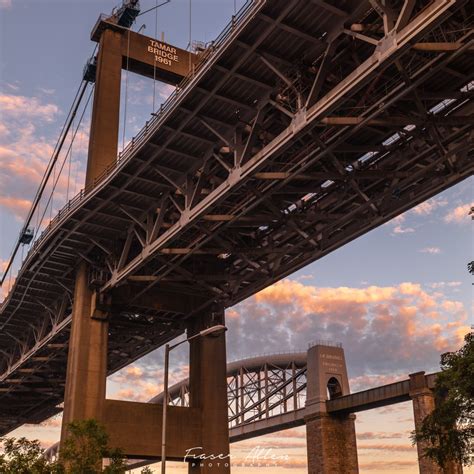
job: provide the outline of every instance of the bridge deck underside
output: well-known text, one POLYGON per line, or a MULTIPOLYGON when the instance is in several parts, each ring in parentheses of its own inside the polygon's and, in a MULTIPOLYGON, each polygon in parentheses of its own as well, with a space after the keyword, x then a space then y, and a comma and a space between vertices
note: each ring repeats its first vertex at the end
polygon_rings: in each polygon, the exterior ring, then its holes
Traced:
POLYGON ((184 320, 218 300, 229 307, 473 174, 472 147, 472 29, 463 2, 419 1, 405 29, 399 29, 397 47, 385 40, 383 49, 374 45, 385 34, 382 20, 367 2, 346 1, 344 9, 328 6, 328 2, 297 0, 252 1, 234 29, 204 59, 193 78, 188 78, 166 110, 152 121, 109 172, 59 214, 30 251, 10 293, 0 309, 0 372, 0 435, 25 422, 37 422, 56 412, 64 390, 69 317, 73 300, 74 270, 83 258, 92 263, 91 281, 105 293, 131 288, 130 299, 111 309, 109 367, 111 373, 182 333, 184 320), (150 294, 159 298, 160 291, 200 300, 193 311, 168 310, 139 303, 150 294), (415 46, 442 41, 457 46, 449 50, 415 46), (431 8, 446 4, 445 13, 435 20, 427 18, 431 8), (354 34, 352 25, 361 25, 365 39, 354 34))

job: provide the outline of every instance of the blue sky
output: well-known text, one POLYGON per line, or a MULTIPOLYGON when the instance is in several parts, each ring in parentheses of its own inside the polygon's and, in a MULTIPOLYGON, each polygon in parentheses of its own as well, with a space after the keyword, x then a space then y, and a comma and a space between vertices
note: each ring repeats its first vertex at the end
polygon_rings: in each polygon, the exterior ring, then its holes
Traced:
MULTIPOLYGON (((353 389, 360 389, 402 377, 416 370, 436 370, 440 352, 458 348, 463 335, 472 323, 472 286, 465 264, 473 258, 472 222, 467 214, 474 199, 472 177, 298 272, 282 282, 228 311, 228 359, 243 358, 257 353, 287 350, 305 350, 308 342, 322 338, 338 339, 344 343, 353 389)), ((89 39, 90 31, 100 12, 111 12, 115 1, 82 1, 0 0, 0 262, 4 267, 47 162, 81 77, 82 69, 94 46, 89 39)), ((358 417, 361 472, 416 472, 416 456, 407 439, 412 423, 409 403, 389 410, 365 413, 358 417)), ((109 397, 145 400, 160 390, 162 351, 158 350, 108 380, 109 397)), ((230 18, 234 9, 234 0, 192 0, 192 40, 208 41, 213 39, 230 18)), ((125 135, 125 142, 138 132, 152 112, 153 82, 130 74, 125 135)), ((189 0, 173 0, 158 10, 158 37, 164 32, 166 41, 184 48, 188 45, 189 0)), ((69 185, 62 179, 51 215, 83 185, 89 118, 88 111, 73 150, 69 185)), ((291 445, 294 473, 304 472, 304 430, 264 438, 257 442, 291 445)), ((42 426, 21 428, 17 433, 39 438, 47 445, 58 439, 58 419, 42 426)), ((187 354, 184 348, 173 355, 172 375, 176 381, 187 373, 187 354)), ((155 14, 150 13, 139 18, 134 29, 146 24, 145 34, 155 36, 155 14)), ((156 96, 162 102, 172 90, 170 86, 155 84, 156 96)), ((239 457, 249 449, 248 443, 233 448, 239 457)), ((141 0, 143 11, 155 5, 155 0, 141 0)), ((249 473, 257 471, 240 467, 236 472, 249 473)))

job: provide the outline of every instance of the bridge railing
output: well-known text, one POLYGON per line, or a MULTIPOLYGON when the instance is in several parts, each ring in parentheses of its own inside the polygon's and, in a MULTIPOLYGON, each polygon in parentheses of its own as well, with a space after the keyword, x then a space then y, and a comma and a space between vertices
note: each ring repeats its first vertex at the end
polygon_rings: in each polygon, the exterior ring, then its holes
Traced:
MULTIPOLYGON (((238 31, 252 10, 257 10, 265 0, 247 0, 246 2, 218 36, 201 55, 199 62, 194 65, 192 71, 185 77, 168 98, 160 107, 158 111, 151 120, 146 122, 144 126, 137 135, 132 138, 124 149, 119 153, 116 161, 108 166, 90 185, 85 187, 62 207, 44 229, 31 246, 22 264, 35 253, 39 246, 60 223, 65 221, 70 214, 76 210, 85 198, 120 166, 127 162, 138 148, 147 142, 148 138, 154 133, 165 117, 177 104, 180 98, 190 87, 196 79, 203 71, 211 58, 215 57, 224 47, 233 34, 238 31)), ((3 303, 6 303, 14 286, 13 284, 3 303)))

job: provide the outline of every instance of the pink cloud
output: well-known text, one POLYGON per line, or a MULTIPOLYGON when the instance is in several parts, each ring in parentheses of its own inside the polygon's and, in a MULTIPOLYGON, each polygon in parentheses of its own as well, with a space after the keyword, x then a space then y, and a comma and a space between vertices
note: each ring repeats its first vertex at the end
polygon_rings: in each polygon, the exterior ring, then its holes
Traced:
POLYGON ((420 204, 411 210, 414 214, 421 215, 429 215, 438 208, 446 206, 449 202, 447 200, 439 197, 435 197, 424 202, 420 204))
POLYGON ((437 254, 439 254, 441 253, 441 249, 438 247, 426 247, 420 250, 421 253, 437 254))
POLYGON ((391 452, 415 452, 417 448, 411 445, 387 444, 378 444, 358 443, 358 450, 371 450, 391 452))
POLYGON ((464 334, 469 331, 466 309, 462 303, 446 297, 442 291, 430 292, 417 283, 407 282, 389 286, 371 286, 363 288, 341 287, 337 288, 319 287, 294 280, 286 279, 275 284, 252 297, 232 309, 232 317, 228 319, 229 333, 234 335, 228 342, 230 352, 249 355, 278 350, 304 350, 311 341, 326 339, 342 342, 349 365, 349 374, 353 379, 353 385, 359 389, 390 382, 406 377, 409 373, 419 370, 433 371, 439 368, 439 357, 441 352, 457 349, 462 343, 464 334))
POLYGON ((357 439, 360 440, 370 440, 391 439, 395 439, 406 438, 406 433, 402 433, 396 432, 392 433, 376 432, 358 432, 357 435, 357 439))
POLYGON ((20 118, 26 114, 31 118, 37 118, 51 122, 55 119, 59 112, 59 108, 54 104, 42 104, 37 97, 27 97, 19 95, 0 94, 0 107, 2 110, 3 114, 7 114, 9 117, 20 118))
POLYGON ((359 468, 366 470, 375 470, 378 472, 384 472, 387 470, 396 470, 398 472, 407 468, 415 467, 417 465, 417 461, 403 460, 385 460, 383 461, 371 461, 363 463, 359 463, 359 468))
POLYGON ((8 209, 16 215, 21 216, 26 216, 27 213, 31 206, 31 201, 29 200, 19 198, 11 197, 0 196, 0 207, 8 209))
POLYGON ((471 210, 474 206, 474 202, 470 202, 472 203, 467 203, 456 207, 449 212, 449 213, 445 215, 444 219, 446 223, 458 223, 456 224, 466 223, 471 220, 469 216, 471 210))
MULTIPOLYGON (((156 369, 137 362, 126 367, 115 374, 109 379, 119 387, 114 392, 110 394, 110 398, 116 399, 146 402, 163 391, 163 368, 156 369)), ((188 377, 189 368, 187 364, 182 364, 170 370, 169 377, 169 386, 181 381, 188 377)))
MULTIPOLYGON (((0 207, 12 214, 19 220, 23 220, 29 208, 26 204, 27 200, 32 200, 35 192, 43 176, 53 152, 53 146, 57 138, 55 129, 53 136, 46 126, 60 117, 60 111, 57 105, 53 103, 46 103, 36 97, 27 97, 19 95, 3 94, 0 98, 0 105, 2 112, 0 123, 0 185, 2 189, 2 201, 0 207)), ((58 209, 64 205, 67 197, 71 198, 78 192, 83 185, 84 179, 83 158, 87 150, 88 137, 87 126, 83 125, 76 137, 71 165, 67 162, 57 183, 52 205, 54 215, 58 209)), ((70 141, 69 136, 51 177, 41 206, 43 211, 52 187, 52 182, 56 176, 65 157, 70 141)), ((49 221, 49 212, 46 212, 47 219, 43 224, 49 221)))

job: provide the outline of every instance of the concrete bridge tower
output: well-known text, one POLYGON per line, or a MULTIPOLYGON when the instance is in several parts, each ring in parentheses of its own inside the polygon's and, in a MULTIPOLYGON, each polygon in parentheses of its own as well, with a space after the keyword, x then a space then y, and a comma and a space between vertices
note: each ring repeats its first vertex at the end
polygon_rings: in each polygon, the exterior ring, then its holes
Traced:
POLYGON ((309 348, 307 359, 307 396, 306 407, 308 413, 305 418, 307 438, 308 474, 354 474, 359 473, 355 429, 355 415, 337 415, 329 414, 326 409, 326 400, 350 394, 347 371, 343 349, 341 345, 326 343, 319 343, 309 348))
MULTIPOLYGON (((61 443, 68 436, 67 424, 72 421, 94 418, 104 425, 110 437, 110 445, 121 449, 128 458, 161 458, 162 409, 161 405, 111 400, 106 399, 106 379, 108 371, 108 349, 109 325, 112 307, 123 304, 112 295, 105 297, 91 283, 92 263, 84 260, 76 270, 64 403, 64 410, 61 443)), ((116 160, 118 148, 121 73, 124 64, 128 64, 128 70, 159 79, 176 85, 188 71, 194 60, 191 53, 172 47, 179 61, 167 67, 157 64, 148 46, 157 42, 121 26, 111 18, 98 20, 91 37, 99 43, 95 80, 95 88, 86 178, 86 193, 116 160)), ((190 344, 190 407, 169 407, 166 428, 167 458, 173 460, 183 460, 188 446, 200 446, 204 453, 228 456, 229 442, 227 412, 225 335, 221 334, 214 337, 196 338, 190 344)), ((185 328, 189 337, 211 326, 224 324, 224 308, 217 302, 200 310, 201 299, 186 295, 165 294, 158 289, 147 293, 145 306, 175 312, 180 305, 184 314, 194 314, 185 328)), ((189 463, 189 472, 194 474, 212 472, 222 474, 230 472, 229 463, 220 463, 219 467, 189 463)), ((133 294, 133 287, 122 286, 120 293, 133 294)))

